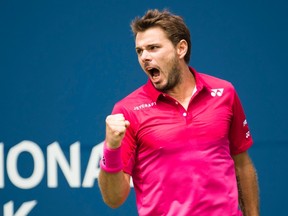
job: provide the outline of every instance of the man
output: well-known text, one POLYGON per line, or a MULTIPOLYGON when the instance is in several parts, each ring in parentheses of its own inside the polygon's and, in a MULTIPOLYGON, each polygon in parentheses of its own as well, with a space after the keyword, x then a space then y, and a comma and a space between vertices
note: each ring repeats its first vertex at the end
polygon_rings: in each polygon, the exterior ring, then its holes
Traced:
POLYGON ((126 199, 130 190, 130 178, 132 177, 135 189, 137 205, 139 215, 214 216, 238 216, 243 214, 247 216, 254 216, 259 215, 258 199, 258 188, 255 170, 247 151, 252 144, 252 140, 241 104, 236 92, 231 83, 211 76, 200 73, 188 66, 191 50, 190 33, 182 18, 167 11, 150 10, 141 18, 137 17, 131 25, 135 37, 136 51, 140 65, 149 78, 147 83, 116 104, 111 115, 106 118, 106 136, 103 156, 99 178, 99 185, 105 203, 113 208, 119 207, 126 199))

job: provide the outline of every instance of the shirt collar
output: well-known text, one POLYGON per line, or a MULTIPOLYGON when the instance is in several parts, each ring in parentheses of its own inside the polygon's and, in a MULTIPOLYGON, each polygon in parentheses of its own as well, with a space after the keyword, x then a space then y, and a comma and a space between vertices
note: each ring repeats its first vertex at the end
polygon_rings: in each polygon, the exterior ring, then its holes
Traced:
POLYGON ((160 95, 164 94, 163 93, 157 90, 152 83, 150 79, 149 78, 147 82, 144 86, 144 89, 150 97, 151 97, 152 101, 157 101, 160 95))
POLYGON ((209 90, 209 86, 205 81, 201 75, 201 73, 197 72, 194 68, 190 67, 189 68, 189 69, 194 76, 196 82, 196 86, 197 92, 199 92, 203 89, 207 89, 208 88, 209 90))

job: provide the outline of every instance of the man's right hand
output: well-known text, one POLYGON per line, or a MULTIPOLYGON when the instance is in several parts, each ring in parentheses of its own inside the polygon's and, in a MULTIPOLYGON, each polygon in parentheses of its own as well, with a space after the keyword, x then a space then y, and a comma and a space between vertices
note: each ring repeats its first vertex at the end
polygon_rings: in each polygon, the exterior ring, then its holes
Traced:
POLYGON ((106 121, 106 144, 108 148, 114 149, 120 147, 122 139, 123 139, 126 131, 127 127, 129 127, 130 123, 127 119, 126 121, 123 114, 115 114, 107 116, 106 121))

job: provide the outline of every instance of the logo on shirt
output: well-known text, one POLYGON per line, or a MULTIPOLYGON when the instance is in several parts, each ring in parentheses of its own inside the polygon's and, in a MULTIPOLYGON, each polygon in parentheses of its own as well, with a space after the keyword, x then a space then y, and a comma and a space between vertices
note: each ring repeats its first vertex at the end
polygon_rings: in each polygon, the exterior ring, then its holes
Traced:
POLYGON ((243 122, 243 127, 244 127, 248 124, 246 118, 243 122))
POLYGON ((153 103, 140 104, 142 105, 136 106, 135 105, 134 110, 139 110, 152 107, 156 105, 156 102, 151 102, 153 103))
POLYGON ((223 92, 224 92, 224 88, 218 88, 216 89, 211 89, 211 96, 215 97, 216 96, 220 96, 218 97, 222 96, 223 92))
POLYGON ((250 131, 246 132, 246 138, 247 140, 250 136, 250 131))

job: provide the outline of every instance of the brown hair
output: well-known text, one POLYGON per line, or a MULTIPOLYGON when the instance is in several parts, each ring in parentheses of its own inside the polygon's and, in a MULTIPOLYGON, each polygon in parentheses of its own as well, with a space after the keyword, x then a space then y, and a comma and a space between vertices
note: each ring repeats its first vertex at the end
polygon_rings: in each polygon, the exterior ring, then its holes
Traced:
POLYGON ((152 10, 148 10, 144 16, 142 17, 137 17, 132 21, 130 25, 135 38, 138 32, 143 32, 149 28, 153 27, 158 26, 162 28, 166 34, 168 38, 173 44, 175 47, 182 39, 186 40, 186 41, 188 45, 188 49, 186 54, 184 58, 186 63, 188 64, 190 59, 191 47, 190 32, 184 21, 182 17, 175 15, 171 13, 166 9, 160 12, 159 10, 156 9, 152 10))

